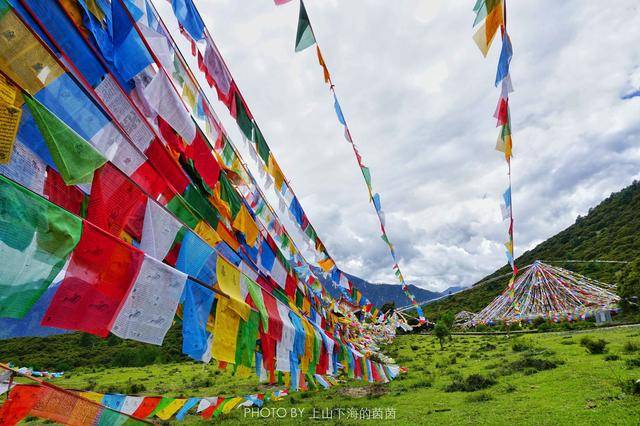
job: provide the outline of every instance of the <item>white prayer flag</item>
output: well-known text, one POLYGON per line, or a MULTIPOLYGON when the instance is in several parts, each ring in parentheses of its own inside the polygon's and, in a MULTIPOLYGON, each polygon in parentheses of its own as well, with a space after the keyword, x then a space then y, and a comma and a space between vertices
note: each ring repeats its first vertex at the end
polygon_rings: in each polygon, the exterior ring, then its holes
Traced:
POLYGON ((185 284, 187 279, 187 275, 157 260, 145 255, 143 262, 137 277, 113 325, 111 333, 124 339, 129 339, 152 344, 161 345, 171 325, 185 284))

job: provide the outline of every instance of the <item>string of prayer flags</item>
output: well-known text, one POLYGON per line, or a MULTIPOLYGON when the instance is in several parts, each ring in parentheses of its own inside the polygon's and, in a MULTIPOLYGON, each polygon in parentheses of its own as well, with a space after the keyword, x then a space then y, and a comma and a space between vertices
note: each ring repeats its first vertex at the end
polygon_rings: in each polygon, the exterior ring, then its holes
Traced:
MULTIPOLYGON (((330 90, 333 100, 335 112, 339 122, 344 128, 344 132, 345 138, 351 145, 366 184, 370 199, 374 204, 378 218, 379 218, 382 232, 382 237, 389 247, 390 253, 395 263, 394 267, 396 276, 402 286, 404 292, 414 305, 417 311, 421 322, 425 321, 422 311, 415 298, 409 290, 400 271, 393 246, 390 242, 385 230, 384 215, 380 208, 380 201, 378 193, 374 203, 374 193, 372 188, 371 175, 369 168, 362 163, 362 158, 355 145, 344 115, 336 94, 335 88, 330 78, 330 74, 320 50, 319 46, 317 46, 317 53, 318 61, 322 68, 325 82, 330 84, 330 90)), ((300 0, 300 12, 299 17, 295 51, 298 52, 317 43, 306 9, 302 0, 300 0)), ((492 22, 497 19, 492 18, 492 22)), ((335 286, 340 286, 336 282, 335 286)))
POLYGON ((512 201, 511 168, 512 146, 510 113, 509 106, 509 95, 513 90, 509 70, 513 52, 511 41, 507 31, 506 22, 506 0, 477 0, 474 9, 476 16, 473 25, 475 26, 483 22, 473 37, 475 42, 486 57, 492 41, 499 27, 501 31, 502 46, 498 62, 495 81, 495 86, 501 85, 501 91, 494 115, 497 120, 497 124, 500 129, 495 149, 503 153, 508 167, 508 187, 503 196, 504 205, 501 203, 502 218, 508 221, 508 241, 504 244, 506 249, 505 254, 513 273, 510 279, 508 287, 512 293, 518 269, 515 263, 513 229, 514 225, 512 201))
MULTIPOLYGON (((249 138, 251 131, 269 175, 273 177, 275 184, 275 190, 280 200, 282 196, 290 198, 292 193, 285 180, 283 175, 274 158, 270 156, 267 144, 261 142, 261 133, 255 124, 235 84, 231 81, 228 99, 223 99, 225 94, 218 93, 219 98, 229 106, 231 113, 237 120, 240 127, 247 138, 249 138), (267 148, 265 153, 263 148, 267 148)), ((325 255, 321 257, 327 257, 326 250, 315 234, 314 230, 308 226, 308 220, 302 226, 303 232, 318 251, 325 255)), ((205 28, 205 39, 206 43, 205 56, 208 48, 210 52, 215 52, 215 66, 224 66, 224 78, 230 75, 205 28)), ((205 74, 210 85, 213 79, 210 71, 205 65, 205 59, 199 51, 193 52, 198 58, 198 66, 205 74)), ((300 257, 291 243, 291 237, 275 238, 284 250, 286 244, 294 256, 300 257)), ((224 163, 235 171, 234 165, 238 159, 231 157, 227 158, 223 155, 224 163)), ((207 103, 203 102, 203 113, 207 115, 206 109, 210 111, 210 107, 206 107, 207 103)), ((267 229, 283 229, 282 226, 267 226, 267 229)), ((226 142, 219 146, 217 141, 215 147, 222 146, 226 147, 230 144, 226 142)), ((156 21, 164 26, 161 19, 155 15, 156 21)), ((186 77, 190 79, 191 75, 187 73, 186 77)), ((226 138, 217 139, 224 142, 226 138)), ((169 33, 168 40, 172 40, 169 33)), ((206 99, 203 95, 201 99, 206 99)))

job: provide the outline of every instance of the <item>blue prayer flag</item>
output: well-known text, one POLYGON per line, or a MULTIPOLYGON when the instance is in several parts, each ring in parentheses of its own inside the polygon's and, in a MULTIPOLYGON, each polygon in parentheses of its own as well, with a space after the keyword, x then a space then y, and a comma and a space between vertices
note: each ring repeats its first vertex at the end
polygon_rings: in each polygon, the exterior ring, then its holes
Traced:
POLYGON ((202 39, 204 36, 204 24, 192 0, 172 0, 171 2, 174 14, 179 23, 189 34, 195 41, 202 39))

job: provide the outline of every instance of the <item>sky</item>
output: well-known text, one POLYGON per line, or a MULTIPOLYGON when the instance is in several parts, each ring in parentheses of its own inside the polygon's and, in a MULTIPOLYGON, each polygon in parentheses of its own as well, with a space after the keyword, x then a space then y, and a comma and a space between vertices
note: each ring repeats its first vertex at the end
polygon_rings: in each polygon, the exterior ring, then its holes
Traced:
MULTIPOLYGON (((406 282, 432 291, 472 284, 505 264, 504 243, 507 239, 507 223, 502 221, 499 204, 507 183, 507 167, 502 154, 494 150, 498 129, 493 115, 500 92, 493 84, 501 43, 497 38, 485 59, 472 41, 473 0, 406 0, 391 2, 368 0, 308 0, 304 2, 354 140, 372 174, 374 191, 381 193, 387 232, 395 247, 406 282)), ((602 200, 640 177, 640 6, 636 0, 618 0, 603 8, 600 0, 521 0, 508 2, 508 28, 514 51, 510 70, 515 91, 510 97, 514 152, 512 163, 515 256, 564 229, 602 200)), ((340 269, 373 282, 395 283, 391 255, 380 237, 379 224, 352 151, 335 116, 332 99, 313 48, 294 53, 299 1, 278 7, 270 0, 194 0, 266 139, 314 227, 340 269)), ((215 109, 236 146, 243 146, 241 136, 225 107, 215 100, 215 109)), ((155 0, 168 21, 172 18, 167 2, 155 0)))

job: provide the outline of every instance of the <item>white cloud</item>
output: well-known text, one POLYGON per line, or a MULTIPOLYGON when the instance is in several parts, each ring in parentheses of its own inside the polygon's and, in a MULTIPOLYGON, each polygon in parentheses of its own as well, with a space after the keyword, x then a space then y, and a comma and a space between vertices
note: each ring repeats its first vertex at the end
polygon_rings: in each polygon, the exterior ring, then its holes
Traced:
MULTIPOLYGON (((333 0, 306 4, 353 136, 367 165, 371 167, 374 187, 381 195, 389 234, 397 250, 405 277, 412 283, 428 289, 442 289, 451 285, 470 284, 504 264, 506 229, 499 212, 499 199, 507 184, 506 163, 494 148, 497 132, 492 116, 500 90, 493 87, 500 44, 498 39, 485 60, 472 42, 472 2, 408 0, 391 4, 372 0, 353 2, 333 0)), ((514 131, 513 192, 516 250, 519 254, 566 227, 602 199, 639 177, 640 97, 622 100, 620 95, 638 86, 640 25, 637 1, 627 0, 603 8, 600 1, 546 1, 510 2, 508 20, 514 51, 511 71, 516 92, 511 95, 512 126, 514 131)), ((354 157, 333 112, 333 105, 312 48, 296 55, 293 50, 298 12, 296 2, 276 8, 271 1, 200 0, 196 2, 271 147, 323 241, 342 269, 370 280, 394 282, 391 257, 379 236, 379 227, 354 157)), ((223 106, 216 108, 237 146, 241 136, 223 106)))

